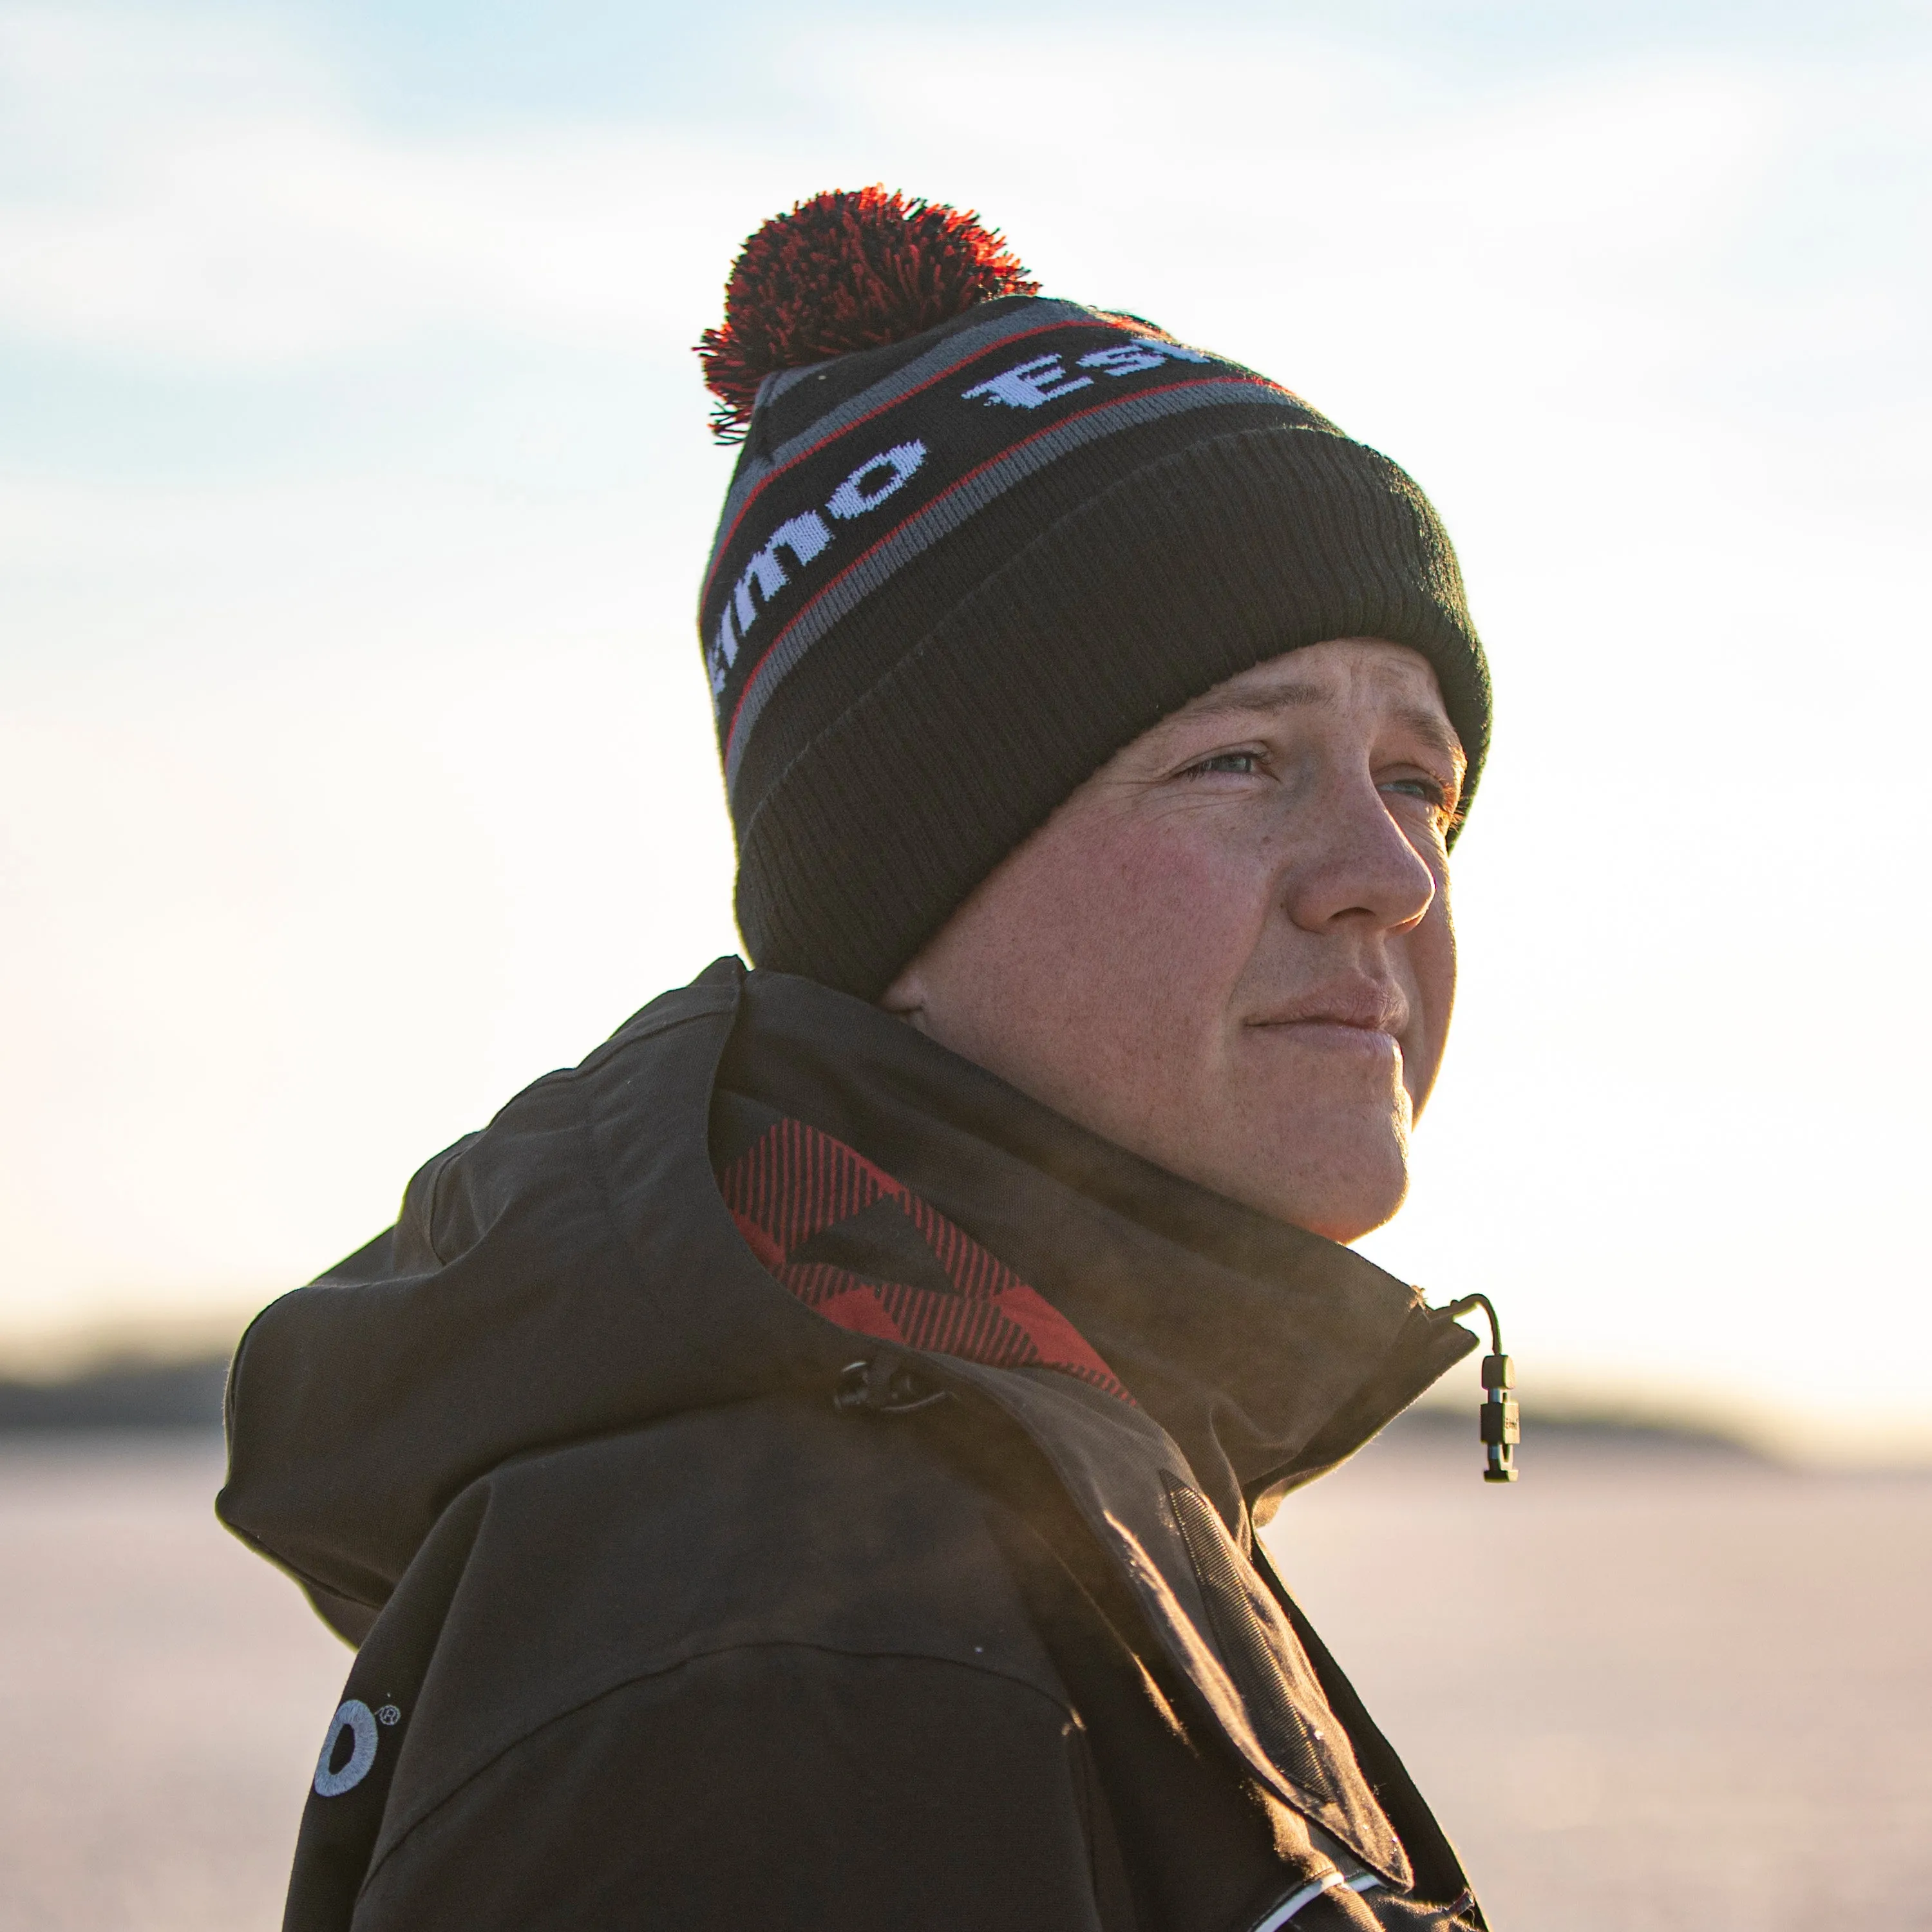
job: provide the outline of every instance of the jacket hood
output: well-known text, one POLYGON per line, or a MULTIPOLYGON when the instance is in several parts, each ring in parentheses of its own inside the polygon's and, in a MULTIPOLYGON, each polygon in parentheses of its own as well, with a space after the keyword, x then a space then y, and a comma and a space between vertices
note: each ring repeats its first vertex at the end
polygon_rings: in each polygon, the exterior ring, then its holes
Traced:
POLYGON ((265 1310, 245 1334, 230 1378, 230 1472, 217 1510, 231 1530, 296 1576, 338 1628, 359 1636, 452 1499, 477 1478, 516 1456, 770 1392, 830 1388, 854 1354, 854 1336, 789 1293, 747 1245, 718 1190, 712 1140, 734 1099, 812 1124, 894 1174, 1022 1276, 1075 1325, 1178 1445, 1226 1519, 1342 1460, 1474 1344, 1472 1336, 1349 1250, 1240 1208, 1099 1139, 859 1000, 728 958, 645 1009, 580 1066, 545 1077, 414 1178, 396 1226, 317 1280, 265 1310))

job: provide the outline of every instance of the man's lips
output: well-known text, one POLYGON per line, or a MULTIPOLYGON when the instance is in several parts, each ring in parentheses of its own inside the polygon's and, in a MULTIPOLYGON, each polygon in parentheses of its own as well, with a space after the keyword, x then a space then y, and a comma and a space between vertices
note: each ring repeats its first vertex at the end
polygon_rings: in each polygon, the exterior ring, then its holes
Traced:
POLYGON ((1255 1016, 1247 1024, 1264 1028, 1341 1028, 1366 1034, 1400 1036, 1408 1021, 1408 1001, 1397 986, 1360 981, 1348 986, 1320 988, 1255 1016))

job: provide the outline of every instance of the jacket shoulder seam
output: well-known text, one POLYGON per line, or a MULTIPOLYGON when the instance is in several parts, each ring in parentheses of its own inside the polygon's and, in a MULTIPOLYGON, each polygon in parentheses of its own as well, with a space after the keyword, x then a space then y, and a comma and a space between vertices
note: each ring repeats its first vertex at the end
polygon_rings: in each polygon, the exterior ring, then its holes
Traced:
POLYGON ((924 1651, 896 1648, 866 1648, 801 1640, 776 1638, 702 1647, 676 1657, 652 1669, 636 1670, 577 1699, 531 1725, 490 1752, 398 1831, 376 1853, 358 1888, 358 1900, 392 1856, 420 1828, 496 1764, 542 1732, 628 1688, 719 1658, 754 1652, 806 1652, 856 1661, 895 1661, 922 1664, 985 1678, 1025 1692, 1079 1726, 1078 1714, 1070 1702, 1010 1670, 924 1651))

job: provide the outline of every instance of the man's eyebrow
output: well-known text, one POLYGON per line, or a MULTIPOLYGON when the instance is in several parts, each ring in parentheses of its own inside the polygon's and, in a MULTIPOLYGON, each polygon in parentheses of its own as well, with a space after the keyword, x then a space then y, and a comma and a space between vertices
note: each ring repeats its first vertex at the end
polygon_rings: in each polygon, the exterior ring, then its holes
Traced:
POLYGON ((1394 714, 1396 718, 1434 748, 1438 749, 1455 764, 1459 773, 1466 769, 1468 758, 1458 734, 1444 717, 1438 713, 1418 707, 1405 707, 1394 714))
MULTIPOLYGON (((1299 680, 1285 680, 1280 682, 1250 686, 1240 692, 1209 692, 1173 714, 1176 721, 1226 717, 1254 717, 1278 709, 1316 707, 1334 703, 1334 694, 1323 686, 1299 680)), ((1452 760, 1460 770, 1467 766, 1466 754, 1458 735, 1444 716, 1419 706, 1403 706, 1391 714, 1395 719, 1452 760)))

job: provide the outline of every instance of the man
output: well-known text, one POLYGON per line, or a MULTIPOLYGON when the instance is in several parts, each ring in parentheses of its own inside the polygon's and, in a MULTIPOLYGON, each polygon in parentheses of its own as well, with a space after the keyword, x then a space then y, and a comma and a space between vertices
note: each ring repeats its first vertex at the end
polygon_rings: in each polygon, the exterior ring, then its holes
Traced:
POLYGON ((645 1010, 580 1068, 549 1076, 416 1177, 396 1228, 257 1320, 236 1363, 224 1520, 295 1575, 359 1652, 324 1747, 298 1848, 287 1923, 305 1928, 668 1926, 1206 1932, 1484 1923, 1450 1847, 1253 1539, 1280 1496, 1345 1458, 1473 1345, 1468 1332, 1344 1246, 1400 1204, 1409 1132, 1436 1073, 1454 992, 1446 858, 1487 742, 1487 676, 1446 536, 1413 483, 1279 386, 1132 318, 1037 298, 998 240, 962 215, 870 190, 807 202, 748 242, 706 356, 724 430, 746 437, 704 593, 703 633, 740 852, 738 912, 758 971, 728 959, 645 1010))

